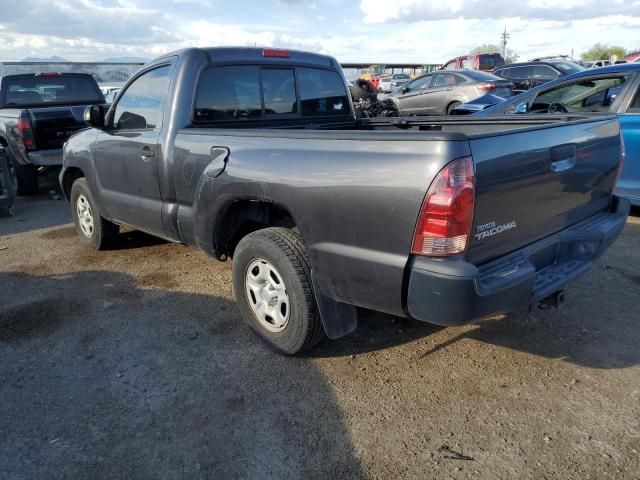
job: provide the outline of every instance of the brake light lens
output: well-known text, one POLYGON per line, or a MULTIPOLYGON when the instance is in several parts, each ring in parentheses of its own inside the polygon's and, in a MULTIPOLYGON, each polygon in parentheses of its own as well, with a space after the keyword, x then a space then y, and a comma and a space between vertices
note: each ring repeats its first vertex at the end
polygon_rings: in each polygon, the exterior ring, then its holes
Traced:
POLYGON ((23 111, 18 119, 17 126, 18 133, 21 140, 24 146, 27 150, 33 149, 35 147, 32 127, 28 113, 25 111, 23 111))
POLYGON ((262 53, 263 57, 271 57, 284 58, 288 58, 291 56, 290 55, 289 51, 276 49, 263 49, 262 53))
POLYGON ((38 77, 52 77, 57 76, 60 74, 57 72, 43 72, 35 74, 38 77))
POLYGON ((482 92, 494 91, 497 88, 495 84, 491 82, 486 82, 480 84, 476 86, 476 89, 482 92))
POLYGON ((448 164, 438 174, 425 195, 417 222, 412 245, 412 253, 420 255, 433 256, 447 256, 461 253, 466 250, 472 226, 475 193, 473 161, 471 157, 463 157, 448 164))

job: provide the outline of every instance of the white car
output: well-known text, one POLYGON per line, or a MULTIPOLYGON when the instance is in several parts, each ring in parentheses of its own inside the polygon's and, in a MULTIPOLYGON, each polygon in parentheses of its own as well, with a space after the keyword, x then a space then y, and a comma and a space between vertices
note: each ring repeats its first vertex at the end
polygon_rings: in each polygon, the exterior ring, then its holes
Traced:
POLYGON ((390 92, 398 88, 411 80, 410 74, 401 73, 389 75, 380 79, 379 87, 384 93, 390 92))

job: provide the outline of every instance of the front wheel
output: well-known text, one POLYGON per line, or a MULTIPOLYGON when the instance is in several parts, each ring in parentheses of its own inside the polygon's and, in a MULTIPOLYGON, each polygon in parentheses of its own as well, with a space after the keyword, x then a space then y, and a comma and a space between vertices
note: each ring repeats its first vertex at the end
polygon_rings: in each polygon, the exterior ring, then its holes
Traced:
POLYGON ((293 355, 309 349, 317 344, 324 337, 324 333, 314 296, 311 278, 311 271, 301 238, 297 233, 285 228, 267 228, 252 233, 243 238, 236 248, 233 259, 233 282, 234 292, 242 317, 254 332, 268 344, 284 354, 293 355))
POLYGON ((118 234, 119 230, 119 226, 101 217, 100 211, 94 200, 85 178, 78 178, 72 185, 70 197, 71 214, 75 225, 75 229, 78 235, 84 244, 94 249, 99 250, 104 249, 114 241, 118 234))

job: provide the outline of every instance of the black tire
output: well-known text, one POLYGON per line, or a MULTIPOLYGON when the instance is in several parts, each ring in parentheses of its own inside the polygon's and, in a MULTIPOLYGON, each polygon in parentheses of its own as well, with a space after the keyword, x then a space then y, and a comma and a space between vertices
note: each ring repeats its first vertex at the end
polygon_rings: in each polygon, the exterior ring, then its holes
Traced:
POLYGON ((36 167, 32 165, 22 165, 14 161, 13 163, 17 187, 17 194, 23 196, 37 194, 39 189, 38 182, 38 173, 36 167))
POLYGON ((350 88, 351 94, 353 100, 357 100, 361 99, 366 100, 370 100, 374 103, 377 99, 377 92, 371 83, 366 80, 362 79, 356 79, 350 88))
POLYGON ((447 112, 446 110, 447 115, 452 115, 452 110, 462 104, 461 102, 452 102, 447 108, 447 112))
POLYGON ((95 202, 87 183, 86 178, 82 177, 75 180, 71 188, 70 199, 71 213, 77 234, 85 245, 96 250, 101 250, 106 248, 114 242, 119 232, 119 226, 105 219, 100 215, 100 211, 95 202), (81 224, 78 205, 78 201, 81 196, 86 200, 86 204, 88 204, 93 221, 90 233, 85 233, 81 224))
POLYGON ((311 348, 321 341, 325 335, 315 300, 311 279, 311 271, 301 237, 293 231, 285 228, 273 227, 254 232, 244 237, 239 243, 234 253, 232 274, 234 293, 243 319, 256 334, 269 345, 284 354, 295 355, 311 348), (282 279, 288 300, 288 320, 281 331, 270 331, 259 320, 249 302, 253 301, 247 291, 249 268, 253 263, 263 261, 274 267, 282 279))

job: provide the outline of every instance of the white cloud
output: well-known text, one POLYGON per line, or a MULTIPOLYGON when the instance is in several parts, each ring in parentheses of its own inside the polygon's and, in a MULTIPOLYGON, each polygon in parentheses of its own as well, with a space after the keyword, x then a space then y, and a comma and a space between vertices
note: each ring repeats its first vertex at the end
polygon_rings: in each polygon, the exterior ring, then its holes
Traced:
POLYGON ((586 19, 604 15, 640 15, 640 2, 626 2, 622 0, 565 0, 561 1, 551 0, 494 0, 489 3, 485 0, 450 0, 446 1, 416 0, 360 0, 360 8, 364 14, 364 23, 379 23, 432 21, 462 17, 472 19, 490 19, 510 17, 520 17, 529 19, 562 20, 586 19))

